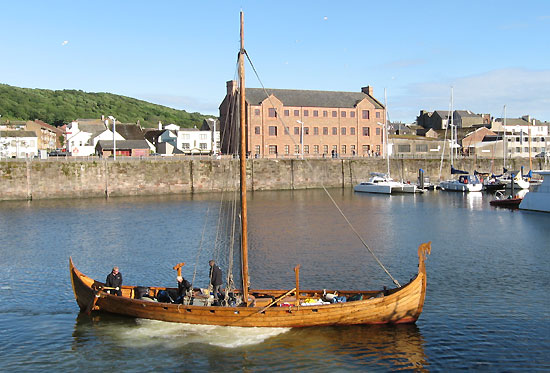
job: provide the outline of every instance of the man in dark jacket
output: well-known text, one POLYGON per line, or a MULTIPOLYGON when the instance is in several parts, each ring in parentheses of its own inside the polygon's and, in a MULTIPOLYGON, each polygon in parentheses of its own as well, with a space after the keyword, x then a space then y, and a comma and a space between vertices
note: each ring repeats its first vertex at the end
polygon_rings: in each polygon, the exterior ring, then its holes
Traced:
POLYGON ((107 276, 106 283, 105 282, 106 287, 111 287, 116 289, 112 290, 108 290, 108 292, 112 294, 116 294, 118 296, 122 296, 121 288, 122 284, 122 276, 117 266, 114 266, 111 273, 107 276))
POLYGON ((210 279, 210 283, 213 287, 215 305, 219 304, 218 301, 218 295, 220 287, 221 286, 223 282, 222 277, 222 272, 220 268, 216 265, 214 260, 210 260, 209 262, 210 268, 210 273, 209 275, 210 279))
POLYGON ((191 283, 181 276, 178 276, 177 279, 178 284, 178 288, 177 297, 175 303, 183 303, 183 300, 186 295, 188 291, 190 291, 192 286, 191 283))

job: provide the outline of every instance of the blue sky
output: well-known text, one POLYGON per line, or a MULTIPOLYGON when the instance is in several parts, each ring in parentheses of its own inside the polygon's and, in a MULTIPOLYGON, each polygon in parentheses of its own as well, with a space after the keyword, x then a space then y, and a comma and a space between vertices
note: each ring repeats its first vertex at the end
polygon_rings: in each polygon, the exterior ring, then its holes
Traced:
MULTIPOLYGON (((21 1, 2 1, 0 44, 0 82, 21 87, 55 89, 78 89, 89 92, 108 92, 125 95, 184 110, 216 115, 226 91, 225 82, 235 77, 237 52, 239 47, 239 10, 245 13, 245 46, 265 86, 269 88, 339 91, 359 91, 365 85, 373 86, 375 97, 382 101, 387 88, 389 119, 412 122, 421 110, 449 110, 451 85, 454 90, 454 108, 501 116, 506 104, 508 117, 519 117, 527 114, 550 122, 550 1, 373 1, 199 1, 21 1)), ((246 86, 261 87, 248 65, 246 86)))

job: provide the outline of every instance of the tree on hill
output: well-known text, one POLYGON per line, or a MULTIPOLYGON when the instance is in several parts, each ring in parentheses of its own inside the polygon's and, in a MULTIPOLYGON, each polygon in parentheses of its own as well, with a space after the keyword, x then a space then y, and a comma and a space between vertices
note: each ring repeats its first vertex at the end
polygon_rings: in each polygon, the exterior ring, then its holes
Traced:
POLYGON ((90 93, 79 90, 54 90, 22 88, 0 84, 0 113, 2 120, 30 120, 39 119, 47 123, 58 126, 79 118, 99 118, 103 115, 114 115, 118 121, 125 123, 137 123, 138 119, 142 127, 155 127, 159 121, 166 123, 172 123, 185 127, 201 126, 204 119, 212 116, 203 115, 199 113, 189 113, 183 110, 179 110, 124 96, 101 92, 97 93, 90 93))

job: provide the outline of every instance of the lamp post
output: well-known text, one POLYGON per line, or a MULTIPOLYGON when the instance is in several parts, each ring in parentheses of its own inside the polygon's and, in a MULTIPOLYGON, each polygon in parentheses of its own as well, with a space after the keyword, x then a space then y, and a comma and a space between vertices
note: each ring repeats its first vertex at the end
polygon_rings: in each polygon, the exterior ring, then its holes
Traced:
POLYGON ((107 117, 113 122, 113 129, 112 127, 113 133, 113 160, 116 160, 116 122, 116 118, 115 118, 112 116, 107 117))
POLYGON ((301 126, 300 135, 300 145, 301 159, 305 158, 304 157, 303 144, 303 129, 304 123, 302 121, 298 120, 297 119, 297 124, 298 122, 301 126))

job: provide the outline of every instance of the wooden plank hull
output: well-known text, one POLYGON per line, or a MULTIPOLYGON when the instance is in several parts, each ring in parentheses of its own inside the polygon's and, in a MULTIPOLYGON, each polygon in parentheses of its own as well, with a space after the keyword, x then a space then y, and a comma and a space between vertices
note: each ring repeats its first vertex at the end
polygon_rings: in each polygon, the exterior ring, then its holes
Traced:
MULTIPOLYGON (((133 317, 180 323, 248 327, 302 327, 332 325, 372 324, 395 323, 414 323, 421 314, 424 302, 426 289, 426 274, 423 258, 421 257, 418 274, 411 282, 397 289, 390 290, 388 295, 351 302, 312 306, 271 307, 262 311, 263 307, 230 307, 198 306, 144 301, 125 296, 120 297, 101 292, 95 302, 96 294, 92 287, 94 283, 99 284, 76 269, 70 259, 70 274, 76 301, 83 312, 90 309, 106 312, 133 317)), ((256 292, 278 296, 285 291, 250 290, 250 294, 256 292)), ((314 294, 320 291, 300 290, 300 294, 314 294)), ((380 294, 379 292, 348 292, 371 295, 380 294)), ((132 287, 125 286, 122 293, 129 294, 132 287)))

